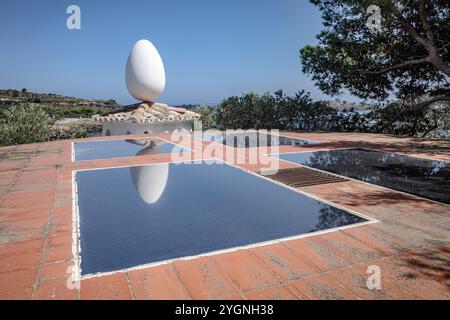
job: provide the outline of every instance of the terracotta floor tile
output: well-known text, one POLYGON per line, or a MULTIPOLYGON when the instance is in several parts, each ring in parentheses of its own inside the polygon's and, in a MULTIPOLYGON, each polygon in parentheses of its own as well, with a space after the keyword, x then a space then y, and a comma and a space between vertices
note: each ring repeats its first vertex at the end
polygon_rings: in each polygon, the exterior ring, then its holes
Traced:
POLYGON ((179 278, 189 292, 193 299, 212 299, 216 300, 229 299, 241 299, 242 297, 232 282, 228 279, 214 260, 210 257, 203 257, 190 260, 181 260, 173 262, 172 265, 179 278))
POLYGON ((0 255, 0 272, 10 271, 29 268, 30 267, 38 266, 40 262, 42 254, 40 250, 35 250, 33 251, 25 251, 0 255))
POLYGON ((382 252, 383 254, 388 255, 392 255, 397 253, 402 250, 403 247, 400 242, 391 235, 382 229, 383 221, 379 224, 359 227, 347 229, 343 230, 342 232, 364 243, 370 247, 382 252))
POLYGON ((23 252, 37 251, 41 251, 43 249, 44 243, 44 239, 42 238, 40 239, 36 239, 21 241, 15 241, 7 243, 0 244, 0 260, 1 262, 1 257, 2 255, 17 254, 23 252))
POLYGON ((340 232, 351 237, 356 240, 360 241, 369 247, 380 252, 383 255, 390 255, 395 253, 398 251, 392 250, 392 247, 385 242, 386 240, 380 240, 380 236, 382 238, 382 231, 374 225, 370 225, 366 226, 363 226, 355 228, 351 228, 343 230, 340 232))
POLYGON ((42 210, 38 210, 17 212, 8 213, 8 212, 3 213, 1 207, 0 210, 0 221, 4 222, 9 221, 17 221, 18 224, 22 221, 38 219, 48 219, 50 212, 51 211, 46 209, 42 210))
POLYGON ((281 280, 267 267, 265 266, 254 257, 246 250, 240 250, 232 252, 213 256, 213 259, 220 265, 222 269, 233 282, 238 286, 241 291, 252 291, 280 284, 281 280))
POLYGON ((47 226, 48 222, 48 217, 44 218, 31 219, 21 220, 15 220, 3 222, 4 227, 5 229, 14 230, 41 230, 45 228, 47 226))
POLYGON ((91 278, 87 279, 83 279, 81 282, 81 286, 80 291, 81 299, 104 300, 127 300, 132 299, 132 297, 125 274, 125 273, 120 272, 109 275, 91 278))
POLYGON ((50 249, 50 247, 59 246, 63 246, 72 245, 73 241, 72 237, 72 233, 66 233, 66 234, 54 236, 49 236, 47 239, 47 245, 50 249))
POLYGON ((317 236, 286 241, 282 242, 285 246, 292 250, 299 259, 306 262, 321 271, 327 271, 350 265, 352 263, 347 259, 343 255, 339 253, 317 240, 321 235, 317 236))
POLYGON ((319 271, 305 261, 298 258, 296 256, 292 251, 285 246, 280 244, 271 244, 271 245, 252 248, 250 251, 252 252, 268 266, 268 267, 285 281, 296 280, 312 275, 319 271))
POLYGON ((59 215, 54 217, 54 224, 57 226, 64 225, 68 225, 72 226, 73 222, 73 217, 70 215, 59 215))
MULTIPOLYGON (((5 227, 0 235, 0 241, 4 241, 8 243, 14 242, 17 241, 17 242, 30 240, 43 239, 45 238, 45 228, 39 229, 7 229, 5 227)), ((0 228, 3 228, 4 224, 0 223, 0 228)))
POLYGON ((333 280, 325 275, 304 279, 292 281, 288 283, 288 285, 298 291, 301 295, 307 299, 316 300, 326 300, 330 299, 335 300, 354 300, 358 297, 334 282, 333 280))
POLYGON ((190 299, 189 295, 178 279, 176 275, 169 265, 162 265, 160 266, 128 271, 128 277, 131 283, 135 298, 139 300, 146 299, 152 299, 159 300, 170 299, 174 300, 181 299, 190 299))
POLYGON ((346 257, 347 260, 352 261, 352 264, 362 263, 368 261, 374 260, 387 255, 381 251, 377 250, 376 248, 372 248, 361 241, 354 239, 356 238, 351 237, 340 231, 323 234, 315 239, 319 240, 318 241, 339 252, 346 257))
POLYGON ((67 279, 60 279, 55 281, 50 281, 44 282, 38 285, 36 289, 34 294, 33 299, 38 300, 74 300, 78 299, 78 291, 75 289, 69 289, 67 285, 67 279))
POLYGON ((59 261, 65 261, 73 258, 72 249, 72 245, 66 244, 68 245, 64 245, 47 247, 46 251, 45 262, 46 263, 54 262, 59 261))
POLYGON ((49 230, 48 236, 58 236, 65 235, 72 232, 72 229, 74 227, 70 224, 67 224, 63 225, 53 225, 49 230))
MULTIPOLYGON (((437 281, 448 284, 450 288, 450 242, 449 245, 444 251, 442 247, 423 248, 416 251, 409 252, 403 256, 401 260, 403 264, 407 264, 408 267, 414 267, 418 271, 425 276, 436 280, 437 281)), ((395 260, 399 263, 401 261, 395 260)))
MULTIPOLYGON (((132 298, 133 293, 139 298, 183 297, 188 292, 195 298, 238 299, 244 298, 257 299, 304 297, 345 299, 357 297, 368 299, 416 298, 429 299, 450 299, 449 267, 450 256, 444 249, 450 245, 445 207, 412 197, 389 197, 389 191, 356 182, 350 181, 340 184, 309 187, 304 189, 309 193, 352 208, 358 211, 380 219, 381 223, 290 241, 272 246, 262 247, 190 261, 179 261, 171 265, 130 272, 128 278, 122 273, 83 280, 81 297, 86 298, 132 298), (368 275, 365 270, 369 264, 380 264, 383 292, 368 291, 365 285, 368 275), (181 291, 177 281, 184 283, 186 291, 181 291), (315 273, 325 271, 325 275, 316 276, 315 273), (436 252, 441 247, 444 251, 436 252)), ((35 299, 73 299, 78 297, 76 290, 67 290, 64 280, 65 270, 72 258, 72 170, 163 162, 170 160, 170 155, 91 161, 71 163, 71 140, 0 148, 0 299, 9 298, 30 299, 35 285, 45 237, 49 236, 41 276, 34 293, 35 299), (47 229, 48 219, 53 214, 52 227, 47 229)), ((381 149, 435 159, 450 160, 447 150, 450 145, 446 141, 397 138, 382 135, 342 133, 301 133, 289 132, 284 135, 326 142, 321 146, 305 147, 282 146, 279 151, 290 152, 341 147, 363 147, 381 149)), ((242 167, 254 171, 261 170, 261 163, 253 164, 248 162, 248 150, 244 150, 244 155, 234 159, 242 160, 242 167)), ((209 144, 200 142, 194 158, 201 156, 202 150, 209 144)), ((285 162, 280 162, 281 166, 293 166, 285 162)))
POLYGON ((296 300, 300 299, 299 297, 294 294, 285 287, 283 286, 279 286, 281 287, 273 287, 259 290, 252 292, 247 293, 246 292, 245 297, 250 300, 296 300))
POLYGON ((39 281, 46 282, 55 280, 64 279, 70 276, 72 271, 72 266, 74 265, 73 261, 66 261, 62 262, 47 263, 41 266, 39 277, 39 281))
POLYGON ((17 270, 16 271, 2 272, 0 274, 0 299, 31 299, 34 285, 35 284, 38 272, 37 267, 36 268, 32 268, 17 270))
MULTIPOLYGON (((381 262, 380 266, 383 278, 410 293, 421 299, 446 300, 450 300, 450 280, 448 277, 448 270, 446 273, 446 279, 436 278, 433 277, 433 273, 428 271, 436 271, 435 266, 428 267, 422 266, 421 268, 417 268, 417 261, 407 256, 402 256, 389 259, 381 262)), ((449 260, 444 260, 444 264, 447 261, 447 268, 450 268, 448 262, 449 260)))
POLYGON ((376 300, 387 299, 414 299, 414 296, 406 292, 399 287, 391 283, 387 282, 383 274, 383 270, 381 268, 381 288, 379 289, 375 288, 371 289, 368 288, 367 283, 368 278, 373 274, 368 272, 368 267, 373 265, 377 267, 380 263, 376 261, 371 264, 365 264, 348 268, 341 269, 341 270, 332 272, 327 274, 331 279, 338 282, 348 290, 361 299, 369 300, 378 299, 376 300))
MULTIPOLYGON (((61 207, 55 208, 54 214, 56 215, 54 216, 67 216, 72 217, 73 213, 72 207, 70 206, 66 207, 61 207)), ((68 194, 71 195, 71 187, 68 191, 68 194)), ((57 192, 60 194, 61 194, 61 192, 57 192)))

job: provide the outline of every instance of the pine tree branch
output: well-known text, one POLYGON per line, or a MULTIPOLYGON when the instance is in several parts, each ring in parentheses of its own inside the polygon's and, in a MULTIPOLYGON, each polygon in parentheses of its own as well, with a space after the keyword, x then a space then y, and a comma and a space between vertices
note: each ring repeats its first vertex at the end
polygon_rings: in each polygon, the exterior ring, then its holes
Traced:
POLYGON ((429 40, 434 43, 434 35, 431 29, 431 25, 429 23, 427 18, 426 7, 426 0, 420 0, 419 3, 419 14, 421 22, 425 30, 428 40, 429 40))
POLYGON ((405 66, 414 65, 426 63, 428 62, 427 57, 422 58, 409 60, 399 64, 388 67, 378 71, 366 71, 363 73, 373 75, 386 73, 386 72, 397 69, 405 67, 405 66))

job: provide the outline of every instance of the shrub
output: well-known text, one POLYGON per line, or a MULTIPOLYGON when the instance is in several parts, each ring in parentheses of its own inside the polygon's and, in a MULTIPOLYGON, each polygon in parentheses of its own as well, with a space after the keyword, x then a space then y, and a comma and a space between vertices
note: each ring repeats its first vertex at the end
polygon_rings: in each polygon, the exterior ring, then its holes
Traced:
POLYGON ((427 137, 450 137, 450 103, 443 102, 433 103, 421 103, 411 104, 395 102, 385 106, 380 106, 367 115, 367 118, 372 125, 367 127, 368 131, 376 133, 385 133, 399 135, 427 137))
POLYGON ((88 136, 88 132, 87 128, 82 125, 73 124, 69 124, 71 125, 65 127, 57 126, 56 126, 51 129, 50 136, 50 140, 59 140, 80 138, 84 138, 88 136))
POLYGON ((260 95, 253 93, 247 93, 240 97, 233 96, 222 101, 213 113, 214 121, 209 121, 214 123, 218 129, 268 129, 291 130, 341 130, 338 123, 339 117, 338 112, 325 104, 320 102, 313 102, 308 93, 304 91, 299 91, 293 96, 286 96, 281 89, 273 94, 267 93, 260 95))
POLYGON ((107 100, 103 103, 106 103, 104 104, 110 106, 117 105, 117 103, 114 99, 110 99, 108 100, 107 100))
POLYGON ((4 146, 9 145, 32 143, 45 141, 49 140, 50 130, 51 127, 54 122, 53 118, 48 115, 42 107, 28 103, 21 104, 12 106, 3 111, 0 120, 0 145, 4 146))
POLYGON ((216 119, 217 115, 217 107, 211 106, 206 106, 200 105, 193 108, 192 107, 192 111, 197 113, 201 115, 200 119, 202 122, 202 129, 205 130, 218 128, 217 127, 216 119))

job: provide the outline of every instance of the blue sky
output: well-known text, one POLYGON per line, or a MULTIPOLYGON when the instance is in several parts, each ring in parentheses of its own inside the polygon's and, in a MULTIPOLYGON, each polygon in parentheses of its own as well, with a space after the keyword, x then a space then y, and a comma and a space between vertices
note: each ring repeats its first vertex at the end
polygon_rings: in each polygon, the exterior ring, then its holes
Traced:
MULTIPOLYGON (((62 0, 10 0, 0 2, 0 38, 2 42, 0 53, 0 88, 26 88, 30 91, 50 92, 83 98, 111 98, 125 104, 136 102, 125 89, 124 72, 127 58, 132 45, 140 39, 145 38, 153 42, 163 59, 166 72, 166 88, 159 100, 171 104, 216 103, 229 96, 251 91, 260 93, 282 89, 290 95, 300 89, 308 90, 316 100, 326 98, 314 85, 308 76, 302 74, 299 58, 299 49, 305 45, 316 43, 315 35, 322 29, 320 14, 315 6, 304 0, 168 0, 164 1, 138 0, 121 1, 111 0, 66 1, 62 0), (81 7, 81 30, 67 30, 66 25, 66 9, 71 3, 81 7)), ((347 95, 341 99, 352 100, 347 95)))

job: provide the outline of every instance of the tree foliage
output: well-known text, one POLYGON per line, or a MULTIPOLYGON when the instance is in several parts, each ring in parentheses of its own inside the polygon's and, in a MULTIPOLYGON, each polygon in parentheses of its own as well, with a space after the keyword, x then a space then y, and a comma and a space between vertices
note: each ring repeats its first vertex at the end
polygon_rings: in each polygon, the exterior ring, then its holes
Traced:
POLYGON ((320 44, 305 46, 300 52, 303 71, 309 74, 323 92, 333 95, 338 94, 344 89, 361 98, 383 100, 394 94, 401 99, 413 99, 427 94, 449 97, 450 57, 450 2, 445 0, 310 0, 320 9, 325 28, 317 37, 320 44), (381 11, 381 28, 375 32, 368 28, 366 24, 372 13, 367 11, 370 5, 377 5, 381 11))
POLYGON ((217 127, 216 119, 217 115, 217 108, 213 106, 212 106, 199 105, 192 108, 192 111, 197 113, 201 115, 202 129, 203 130, 213 129, 217 127))
POLYGON ((293 96, 286 96, 283 91, 279 90, 272 94, 268 93, 261 95, 254 93, 247 93, 239 97, 235 96, 230 97, 222 101, 217 108, 215 121, 217 129, 269 129, 292 130, 312 130, 321 128, 324 130, 328 130, 332 129, 335 122, 333 118, 337 117, 337 111, 320 102, 313 102, 309 94, 304 91, 299 91, 293 96))
POLYGON ((268 93, 261 95, 250 93, 244 94, 240 97, 234 96, 223 100, 217 107, 209 106, 198 106, 193 110, 201 114, 201 119, 204 130, 213 128, 221 130, 232 129, 268 129, 314 131, 334 131, 380 133, 410 136, 450 137, 450 106, 442 102, 435 104, 426 103, 426 107, 413 108, 409 105, 401 102, 396 102, 382 106, 374 107, 363 113, 355 111, 338 111, 324 102, 314 102, 307 93, 301 91, 293 96, 287 96, 281 90, 272 94, 268 93))

